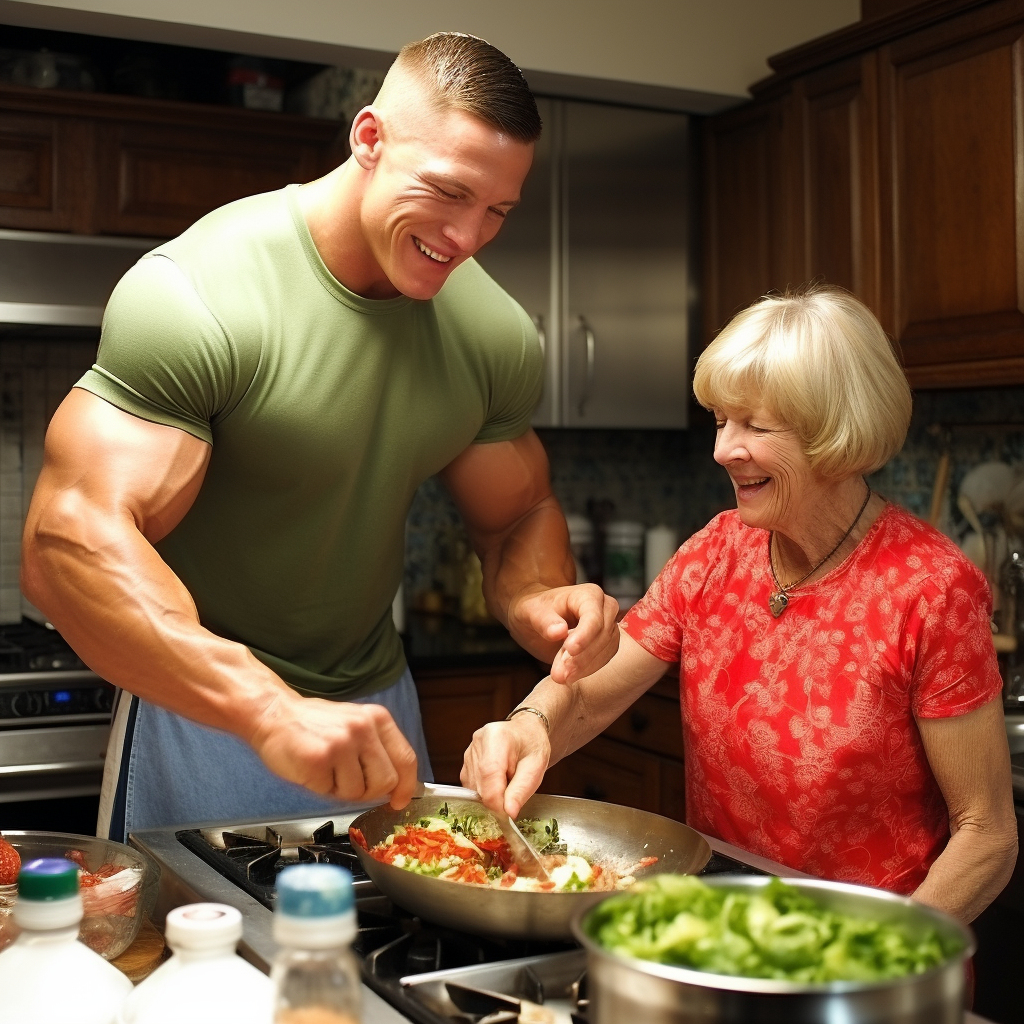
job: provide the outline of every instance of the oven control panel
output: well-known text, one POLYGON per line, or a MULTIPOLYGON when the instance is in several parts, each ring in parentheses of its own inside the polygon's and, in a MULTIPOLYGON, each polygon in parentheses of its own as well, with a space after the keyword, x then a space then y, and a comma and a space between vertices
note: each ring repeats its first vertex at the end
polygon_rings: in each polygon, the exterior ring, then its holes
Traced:
POLYGON ((113 707, 115 688, 90 672, 52 672, 0 676, 0 728, 6 728, 37 724, 39 719, 58 720, 63 724, 108 721, 113 707))

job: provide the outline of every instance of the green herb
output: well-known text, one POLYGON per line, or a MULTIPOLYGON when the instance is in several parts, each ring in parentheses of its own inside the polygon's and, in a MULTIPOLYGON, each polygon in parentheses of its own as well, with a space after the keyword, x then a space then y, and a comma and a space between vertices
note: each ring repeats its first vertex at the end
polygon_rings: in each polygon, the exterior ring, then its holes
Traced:
POLYGON ((547 819, 523 819, 516 822, 527 841, 540 853, 551 854, 567 854, 567 844, 560 842, 557 819, 553 818, 547 819))
POLYGON ((943 939, 932 927, 919 934, 894 923, 859 918, 826 909, 798 889, 775 878, 757 891, 711 887, 692 876, 662 875, 634 885, 629 893, 603 900, 589 915, 588 930, 597 943, 614 954, 724 974, 812 983, 839 981, 871 982, 925 972, 962 950, 959 942, 943 939))

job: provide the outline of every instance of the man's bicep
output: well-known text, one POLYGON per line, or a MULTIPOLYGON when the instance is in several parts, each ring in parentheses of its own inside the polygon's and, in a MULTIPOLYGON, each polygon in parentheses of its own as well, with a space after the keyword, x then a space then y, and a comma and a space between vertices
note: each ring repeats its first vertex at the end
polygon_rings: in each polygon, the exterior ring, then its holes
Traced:
POLYGON ((470 530, 486 534, 500 533, 510 528, 525 515, 551 497, 548 461, 542 445, 534 432, 530 430, 514 440, 472 444, 441 472, 440 477, 452 496, 470 530))
POLYGON ((180 429, 139 418, 82 389, 74 388, 55 413, 47 432, 43 468, 33 496, 28 526, 38 522, 58 496, 104 515, 132 515, 140 532, 153 544, 169 533, 188 511, 200 490, 212 449, 209 444, 180 429))

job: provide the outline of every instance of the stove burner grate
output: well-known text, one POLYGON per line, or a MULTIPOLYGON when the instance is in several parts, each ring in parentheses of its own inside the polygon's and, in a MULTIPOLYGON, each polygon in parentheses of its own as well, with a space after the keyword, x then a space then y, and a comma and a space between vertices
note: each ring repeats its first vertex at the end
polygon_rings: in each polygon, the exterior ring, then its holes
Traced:
POLYGON ((0 625, 0 673, 5 674, 28 672, 83 670, 87 667, 57 632, 27 618, 17 623, 0 625))
POLYGON ((175 834, 181 843, 268 908, 272 910, 276 899, 276 878, 280 870, 289 865, 315 862, 336 864, 347 868, 352 872, 357 898, 361 889, 372 886, 349 842, 347 832, 337 835, 334 820, 328 820, 315 829, 297 834, 289 832, 284 826, 262 825, 232 829, 215 828, 182 830, 175 834))

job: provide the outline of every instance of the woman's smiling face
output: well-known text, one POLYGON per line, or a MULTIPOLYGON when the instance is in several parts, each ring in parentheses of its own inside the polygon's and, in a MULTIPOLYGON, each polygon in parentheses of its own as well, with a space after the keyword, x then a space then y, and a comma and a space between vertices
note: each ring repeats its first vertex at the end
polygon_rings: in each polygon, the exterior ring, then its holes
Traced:
POLYGON ((714 455, 716 461, 726 469, 733 484, 741 519, 745 525, 784 533, 805 513, 812 510, 824 484, 812 470, 797 432, 781 422, 765 408, 714 410, 717 431, 714 455))

